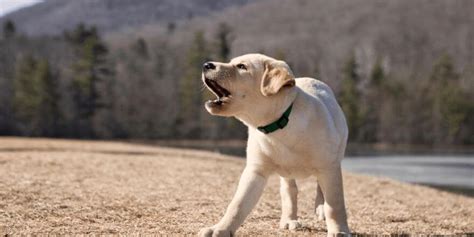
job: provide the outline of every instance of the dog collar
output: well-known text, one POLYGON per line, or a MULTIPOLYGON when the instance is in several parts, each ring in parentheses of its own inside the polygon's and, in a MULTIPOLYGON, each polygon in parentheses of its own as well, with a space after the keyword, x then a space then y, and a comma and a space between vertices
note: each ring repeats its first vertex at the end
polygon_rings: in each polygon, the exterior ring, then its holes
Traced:
POLYGON ((279 119, 267 125, 258 127, 257 129, 263 133, 266 134, 271 133, 279 129, 282 129, 288 124, 289 120, 289 116, 291 112, 293 104, 294 103, 292 103, 283 114, 279 119))

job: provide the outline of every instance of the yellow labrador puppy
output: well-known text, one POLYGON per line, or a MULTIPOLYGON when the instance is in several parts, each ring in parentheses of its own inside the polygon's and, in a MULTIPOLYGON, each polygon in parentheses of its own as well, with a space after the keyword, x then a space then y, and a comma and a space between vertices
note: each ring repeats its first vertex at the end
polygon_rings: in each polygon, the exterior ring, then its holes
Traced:
POLYGON ((346 217, 341 170, 341 161, 344 156, 348 134, 348 129, 344 115, 331 89, 323 82, 310 78, 295 78, 289 66, 284 62, 259 54, 248 54, 233 59, 228 63, 208 62, 203 65, 203 82, 218 98, 206 102, 205 107, 210 114, 222 116, 234 116, 248 126, 249 139, 248 137, 246 166, 241 177, 236 193, 221 220, 213 226, 201 230, 198 236, 232 236, 259 200, 269 175, 276 173, 280 176, 281 186, 282 215, 279 228, 288 229, 297 229, 300 225, 297 218, 297 193, 296 178, 303 178, 313 175, 317 177, 317 186, 316 209, 319 219, 326 219, 328 235, 341 234, 350 234, 346 217))

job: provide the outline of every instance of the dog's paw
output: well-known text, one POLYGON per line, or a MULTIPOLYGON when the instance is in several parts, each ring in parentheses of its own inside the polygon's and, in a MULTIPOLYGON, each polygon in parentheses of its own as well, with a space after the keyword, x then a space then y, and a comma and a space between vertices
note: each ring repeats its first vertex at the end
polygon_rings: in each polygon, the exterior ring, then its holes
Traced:
POLYGON ((284 219, 280 220, 280 229, 296 230, 296 229, 301 227, 302 226, 300 222, 297 220, 293 220, 284 219))
POLYGON ((352 234, 349 232, 338 232, 336 233, 329 233, 328 232, 327 237, 352 237, 352 234))
POLYGON ((324 206, 322 203, 320 206, 319 204, 317 208, 316 209, 316 214, 319 221, 321 221, 325 220, 324 207, 324 206))
POLYGON ((209 228, 204 228, 199 231, 198 236, 201 237, 229 237, 233 236, 233 232, 229 230, 221 229, 217 227, 207 227, 209 228))

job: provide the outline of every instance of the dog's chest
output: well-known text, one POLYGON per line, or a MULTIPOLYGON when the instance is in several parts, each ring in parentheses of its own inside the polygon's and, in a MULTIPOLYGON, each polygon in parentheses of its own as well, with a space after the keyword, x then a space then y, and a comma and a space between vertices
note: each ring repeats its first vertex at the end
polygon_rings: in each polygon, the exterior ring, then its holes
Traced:
POLYGON ((268 141, 264 141, 260 143, 261 145, 261 149, 269 159, 278 174, 284 177, 293 178, 303 178, 314 174, 316 168, 314 164, 314 152, 307 151, 299 147, 301 146, 290 146, 276 142, 268 141))

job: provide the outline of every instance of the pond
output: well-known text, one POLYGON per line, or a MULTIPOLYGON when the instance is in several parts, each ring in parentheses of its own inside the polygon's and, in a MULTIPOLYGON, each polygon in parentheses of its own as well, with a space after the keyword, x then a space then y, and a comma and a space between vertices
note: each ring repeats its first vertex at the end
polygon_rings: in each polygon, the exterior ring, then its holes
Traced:
POLYGON ((400 181, 425 185, 430 186, 448 191, 457 192, 465 195, 474 196, 474 155, 388 155, 386 156, 364 156, 348 157, 343 160, 343 169, 355 173, 360 173, 374 176, 389 177, 400 181))

